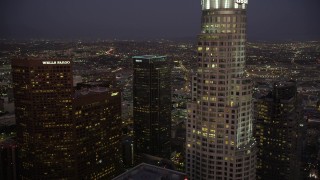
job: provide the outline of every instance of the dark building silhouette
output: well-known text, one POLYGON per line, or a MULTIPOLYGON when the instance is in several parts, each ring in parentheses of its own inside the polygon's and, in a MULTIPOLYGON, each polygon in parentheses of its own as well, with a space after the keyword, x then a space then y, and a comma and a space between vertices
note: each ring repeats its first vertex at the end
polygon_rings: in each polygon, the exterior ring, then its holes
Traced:
POLYGON ((259 151, 257 155, 257 175, 258 179, 269 180, 269 179, 286 180, 296 180, 301 179, 302 153, 303 147, 303 140, 305 124, 303 118, 302 108, 300 107, 296 84, 295 82, 279 82, 274 84, 273 90, 270 94, 259 99, 257 103, 257 115, 255 136, 257 141, 259 151))
POLYGON ((124 137, 122 141, 122 155, 123 163, 125 168, 128 169, 132 168, 134 165, 134 146, 132 137, 124 137))
POLYGON ((17 140, 19 148, 18 157, 18 179, 109 179, 121 173, 121 112, 121 99, 119 90, 96 86, 91 88, 89 85, 84 89, 74 92, 72 74, 72 61, 65 59, 35 59, 26 58, 12 60, 12 70, 17 128, 17 140))
POLYGON ((4 99, 0 98, 0 115, 5 113, 4 108, 4 101, 5 103, 4 99))
POLYGON ((16 180, 17 178, 16 169, 17 157, 16 159, 17 151, 17 143, 12 139, 8 139, 0 143, 0 179, 5 180, 16 180))
POLYGON ((137 56, 133 57, 133 68, 134 72, 133 83, 133 109, 134 131, 135 152, 138 158, 136 163, 142 162, 146 159, 144 155, 149 155, 168 159, 170 156, 171 121, 171 70, 171 65, 165 56, 155 56, 148 55, 144 56, 137 56))

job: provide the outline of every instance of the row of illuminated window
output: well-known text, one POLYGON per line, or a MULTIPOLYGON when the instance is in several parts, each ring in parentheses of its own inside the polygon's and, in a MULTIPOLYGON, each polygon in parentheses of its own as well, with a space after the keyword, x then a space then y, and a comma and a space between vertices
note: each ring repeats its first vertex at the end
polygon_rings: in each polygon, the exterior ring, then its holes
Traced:
POLYGON ((242 45, 244 48, 245 44, 245 41, 199 41, 198 44, 198 46, 209 46, 211 48, 219 46, 238 46, 242 45))
POLYGON ((228 30, 222 29, 218 29, 208 28, 204 28, 202 31, 202 33, 227 33, 240 34, 238 33, 246 34, 246 30, 234 30, 226 29, 228 30))
MULTIPOLYGON (((216 58, 223 59, 225 58, 230 59, 237 59, 241 58, 242 62, 245 54, 244 51, 233 51, 232 48, 222 48, 224 49, 219 48, 222 49, 218 51, 220 52, 219 54, 207 53, 198 53, 199 58, 198 61, 199 62, 201 62, 200 59, 205 62, 209 60, 205 60, 205 56, 206 57, 212 58, 214 54, 216 58), (221 53, 222 52, 224 53, 221 53), (231 53, 232 52, 234 53, 231 53)), ((211 62, 217 62, 215 61, 211 60, 213 61, 211 62)), ((230 61, 233 62, 237 62, 235 61, 230 61)))
POLYGON ((203 52, 205 56, 209 56, 214 57, 212 56, 221 57, 231 57, 239 55, 244 55, 245 47, 232 47, 225 45, 227 46, 222 46, 216 47, 218 46, 204 47, 198 47, 197 49, 199 53, 203 52), (229 53, 220 53, 222 52, 231 52, 229 53))
POLYGON ((245 42, 246 38, 246 35, 244 34, 229 34, 225 35, 227 34, 219 35, 211 35, 213 34, 209 35, 204 34, 201 36, 205 36, 199 40, 204 42, 213 41, 224 41, 226 42, 231 40, 234 41, 238 41, 245 42))
POLYGON ((238 23, 236 22, 240 23, 245 24, 246 20, 246 17, 244 16, 225 16, 227 15, 223 16, 212 16, 208 15, 210 16, 205 16, 202 18, 202 22, 207 23, 238 23))
MULTIPOLYGON (((187 133, 188 131, 188 137, 191 137, 191 134, 194 139, 196 137, 193 135, 201 135, 205 138, 207 137, 212 138, 216 138, 214 137, 221 138, 228 138, 228 134, 233 135, 234 135, 235 131, 235 127, 234 125, 224 124, 219 124, 218 123, 217 128, 211 129, 210 132, 206 132, 198 131, 195 130, 195 126, 192 126, 193 130, 191 131, 191 126, 192 125, 188 124, 188 128, 187 133), (217 131, 217 137, 216 134, 216 129, 217 131), (190 133, 192 132, 192 134, 190 133)), ((199 137, 200 139, 200 136, 196 136, 199 137)))
POLYGON ((230 30, 238 28, 237 29, 243 28, 242 29, 246 28, 245 24, 203 24, 203 29, 220 29, 218 30, 228 29, 230 30))
MULTIPOLYGON (((232 67, 236 67, 234 66, 235 62, 245 62, 245 59, 243 58, 234 58, 236 57, 228 58, 221 58, 223 57, 216 58, 212 58, 208 57, 206 58, 198 58, 198 62, 200 63, 201 62, 206 63, 210 62, 213 63, 213 62, 221 64, 230 64, 230 67, 232 64, 232 67)), ((201 66, 200 64, 199 66, 201 66)), ((230 55, 231 57, 231 54, 230 55)))

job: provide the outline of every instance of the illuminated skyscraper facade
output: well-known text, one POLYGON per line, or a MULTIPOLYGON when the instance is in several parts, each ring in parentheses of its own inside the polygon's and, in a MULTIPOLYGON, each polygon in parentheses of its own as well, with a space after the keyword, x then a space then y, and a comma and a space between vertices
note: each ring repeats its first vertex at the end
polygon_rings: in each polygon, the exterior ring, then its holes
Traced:
POLYGON ((15 105, 17 126, 17 140, 19 149, 18 154, 18 179, 110 179, 121 173, 122 168, 121 155, 121 98, 119 90, 105 87, 94 87, 86 86, 86 88, 75 92, 73 88, 72 75, 72 61, 64 59, 27 59, 16 59, 12 61, 12 71, 14 90, 15 105))
POLYGON ((302 108, 300 107, 301 101, 298 97, 296 83, 294 82, 278 82, 274 84, 273 91, 258 100, 257 105, 257 112, 258 110, 256 125, 256 130, 255 134, 258 146, 257 163, 257 179, 267 180, 271 179, 280 180, 297 180, 301 179, 303 141, 305 132, 305 125, 302 108))
POLYGON ((72 62, 68 60, 64 60, 52 59, 48 60, 34 59, 29 59, 14 59, 12 62, 12 72, 15 103, 15 108, 17 127, 17 137, 18 145, 20 149, 18 157, 20 163, 18 168, 19 170, 19 179, 48 179, 52 178, 61 179, 75 177, 74 140, 74 131, 72 115, 72 97, 73 89, 72 62))
POLYGON ((201 33, 198 37, 198 65, 197 74, 193 79, 193 93, 192 102, 188 104, 187 136, 186 149, 186 169, 187 173, 191 179, 196 180, 208 179, 213 180, 242 180, 244 179, 251 180, 255 179, 256 153, 255 143, 252 132, 252 81, 246 77, 244 69, 245 65, 246 31, 246 10, 248 1, 226 0, 202 0, 202 16, 201 33))
POLYGON ((133 85, 133 109, 134 131, 135 154, 137 155, 137 163, 143 161, 145 155, 149 155, 168 159, 170 156, 171 120, 171 71, 170 64, 165 56, 157 56, 147 55, 145 56, 137 56, 133 57, 133 68, 134 72, 133 85))
POLYGON ((76 158, 77 175, 75 179, 111 179, 123 172, 123 167, 121 159, 121 130, 122 126, 121 115, 121 94, 119 90, 114 88, 110 89, 105 87, 94 87, 77 91, 76 91, 73 102, 73 113, 75 125, 75 140, 76 144, 75 148, 76 154, 76 158))

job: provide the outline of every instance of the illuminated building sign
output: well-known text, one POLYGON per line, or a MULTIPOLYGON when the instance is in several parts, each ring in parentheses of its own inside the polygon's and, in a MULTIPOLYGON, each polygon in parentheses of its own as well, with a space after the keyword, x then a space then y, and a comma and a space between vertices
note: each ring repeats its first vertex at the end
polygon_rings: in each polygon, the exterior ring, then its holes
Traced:
POLYGON ((236 3, 241 4, 248 4, 248 0, 236 0, 236 3))
POLYGON ((69 64, 72 62, 68 61, 42 61, 42 64, 69 64))
POLYGON ((118 92, 114 92, 116 93, 112 93, 111 96, 117 96, 118 94, 118 92))

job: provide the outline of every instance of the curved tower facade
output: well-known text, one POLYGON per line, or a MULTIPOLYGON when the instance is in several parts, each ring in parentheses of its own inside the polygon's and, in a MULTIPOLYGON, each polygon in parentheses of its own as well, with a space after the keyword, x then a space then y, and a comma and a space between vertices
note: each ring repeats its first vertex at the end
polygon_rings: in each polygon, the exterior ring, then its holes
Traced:
POLYGON ((186 152, 187 156, 186 167, 187 173, 192 180, 200 180, 204 179, 217 180, 251 180, 255 179, 256 154, 255 142, 253 138, 252 127, 252 81, 246 77, 244 70, 245 64, 246 36, 246 11, 248 0, 202 0, 202 15, 201 32, 198 38, 198 66, 197 73, 193 79, 193 93, 192 102, 188 104, 188 111, 186 152))

